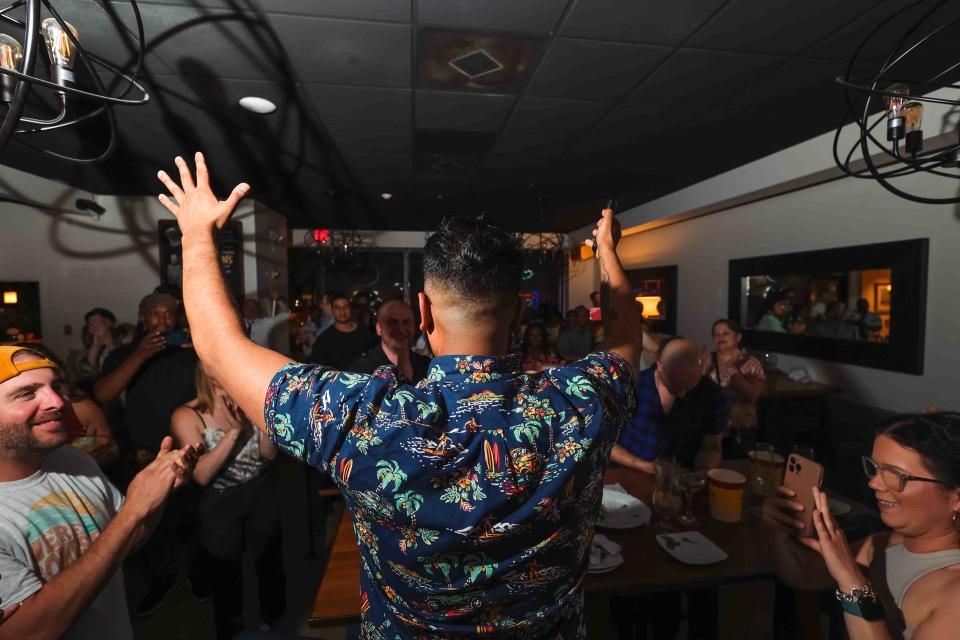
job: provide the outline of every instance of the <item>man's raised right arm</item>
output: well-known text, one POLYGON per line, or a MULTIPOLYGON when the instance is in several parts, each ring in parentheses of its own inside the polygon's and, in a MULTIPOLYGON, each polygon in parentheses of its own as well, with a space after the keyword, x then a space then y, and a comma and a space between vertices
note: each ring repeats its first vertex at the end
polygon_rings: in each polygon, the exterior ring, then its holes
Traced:
POLYGON ((620 236, 620 227, 614 216, 612 209, 605 209, 594 233, 597 245, 597 257, 600 262, 602 319, 604 324, 604 340, 599 349, 617 352, 636 370, 642 349, 641 330, 641 317, 628 279, 616 251, 620 236))

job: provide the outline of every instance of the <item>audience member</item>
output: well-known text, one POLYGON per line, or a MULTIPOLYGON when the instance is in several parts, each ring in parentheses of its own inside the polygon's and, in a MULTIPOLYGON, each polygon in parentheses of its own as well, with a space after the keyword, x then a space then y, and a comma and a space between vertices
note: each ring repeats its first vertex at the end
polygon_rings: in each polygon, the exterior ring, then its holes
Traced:
POLYGON ((427 377, 430 360, 412 351, 412 347, 416 334, 413 311, 407 303, 397 300, 386 302, 379 308, 375 328, 377 335, 381 338, 380 342, 348 367, 348 371, 371 374, 380 367, 392 365, 397 367, 404 382, 415 383, 427 377))
POLYGON ((777 298, 771 302, 766 312, 755 327, 759 330, 784 333, 786 330, 783 322, 790 310, 789 304, 785 299, 777 298))
POLYGON ((795 517, 804 510, 793 491, 781 486, 778 496, 766 500, 762 514, 772 533, 772 550, 778 576, 791 587, 807 590, 835 589, 846 613, 843 618, 850 639, 913 638, 917 640, 955 637, 960 621, 960 487, 960 413, 944 412, 931 414, 902 416, 887 424, 873 441, 872 455, 863 458, 864 470, 877 500, 881 520, 889 528, 850 545, 831 513, 827 495, 814 487, 815 510, 812 518, 817 537, 798 537, 805 524, 795 517))
POLYGON ((295 363, 248 340, 238 328, 225 286, 216 269, 215 226, 227 219, 249 188, 239 186, 225 202, 218 201, 210 190, 203 156, 198 153, 196 183, 179 157, 184 184, 178 186, 162 171, 159 177, 175 196, 160 200, 176 215, 184 236, 185 302, 195 341, 206 368, 281 449, 330 473, 343 492, 357 532, 361 557, 362 635, 454 635, 510 625, 509 633, 537 637, 584 633, 583 584, 602 492, 597 489, 617 432, 634 409, 632 368, 639 354, 638 314, 627 277, 615 253, 619 234, 612 210, 605 210, 596 232, 603 279, 610 289, 612 309, 606 333, 608 349, 572 366, 552 368, 536 386, 517 374, 517 360, 505 355, 520 284, 521 247, 515 236, 475 219, 447 219, 428 240, 424 251, 425 291, 419 294, 421 321, 436 354, 428 379, 415 386, 403 385, 385 368, 373 376, 341 373, 295 363), (520 578, 537 574, 536 585, 520 578), (544 572, 557 565, 567 570, 544 572))
POLYGON ((256 343, 266 347, 271 347, 271 335, 277 327, 285 326, 289 321, 290 314, 287 306, 275 291, 271 291, 271 316, 264 315, 260 302, 255 299, 249 298, 244 301, 242 308, 243 322, 246 333, 256 343))
POLYGON ((766 378, 762 363, 742 349, 740 345, 742 334, 739 324, 735 320, 721 319, 714 322, 712 329, 715 349, 711 357, 708 374, 711 379, 722 387, 729 405, 729 424, 740 440, 747 431, 753 430, 757 425, 758 420, 756 403, 763 392, 766 378))
POLYGON ((346 370, 351 363, 375 344, 375 336, 364 326, 353 319, 350 299, 345 294, 335 293, 330 296, 334 324, 317 337, 309 358, 310 362, 340 370, 346 370))
MULTIPOLYGON (((140 321, 143 327, 132 344, 116 348, 104 364, 103 373, 95 386, 95 397, 102 403, 113 401, 125 392, 121 415, 125 434, 129 439, 141 466, 153 457, 170 431, 170 421, 175 409, 196 396, 193 377, 198 361, 191 344, 167 346, 165 340, 175 328, 178 315, 177 301, 167 294, 154 294, 145 297, 140 304, 140 321)), ((194 517, 196 494, 189 490, 177 496, 164 512, 158 535, 151 540, 142 554, 149 584, 148 592, 137 606, 138 615, 147 615, 159 607, 176 582, 178 564, 176 539, 178 529, 189 527, 194 517)), ((191 537, 192 550, 189 574, 197 593, 204 593, 204 562, 197 544, 191 537)))
POLYGON ((593 341, 589 318, 589 310, 583 306, 578 306, 569 313, 569 326, 559 337, 557 343, 557 349, 561 358, 569 362, 575 361, 584 357, 592 351, 593 341))
POLYGON ((202 440, 206 452, 198 459, 192 478, 202 489, 198 511, 202 544, 213 560, 211 566, 216 637, 220 640, 228 640, 243 628, 243 604, 241 558, 244 548, 253 555, 258 580, 261 617, 268 626, 276 623, 285 609, 285 579, 281 555, 280 521, 275 482, 267 464, 278 454, 273 444, 254 427, 220 385, 205 373, 202 364, 198 364, 195 377, 197 397, 175 411, 172 418, 171 430, 177 445, 202 440))
POLYGON ((329 295, 325 294, 320 299, 317 308, 312 310, 309 315, 308 319, 304 324, 297 337, 296 345, 301 347, 304 356, 308 358, 318 335, 334 324, 334 320, 329 299, 329 295))
POLYGON ((597 308, 601 307, 601 293, 598 291, 593 291, 590 295, 590 299, 592 307, 597 308))
POLYGON ((807 321, 802 316, 796 315, 792 315, 784 320, 784 326, 787 333, 797 335, 806 333, 808 329, 807 321))
POLYGON ((528 325, 525 331, 520 353, 521 359, 521 367, 523 371, 540 373, 545 369, 560 364, 559 355, 548 339, 546 331, 541 323, 533 323, 528 325))
POLYGON ((79 363, 77 381, 81 384, 88 381, 93 382, 99 375, 105 359, 118 344, 114 336, 117 326, 116 317, 111 311, 98 307, 87 312, 84 317, 85 324, 82 331, 82 338, 85 349, 83 356, 79 363))
POLYGON ((856 303, 856 309, 849 314, 847 321, 857 327, 861 339, 870 339, 882 330, 883 326, 883 322, 880 316, 870 311, 869 301, 864 298, 859 298, 856 303))
POLYGON ((820 320, 810 329, 809 334, 817 336, 838 339, 854 340, 859 338, 859 333, 856 326, 848 324, 843 321, 845 315, 846 305, 840 301, 835 301, 827 304, 824 318, 820 320))
POLYGON ((351 318, 367 331, 371 331, 374 325, 375 317, 370 307, 369 296, 366 292, 359 292, 354 294, 351 304, 351 318))
MULTIPOLYGON (((674 338, 663 341, 655 364, 638 375, 636 388, 637 402, 636 413, 626 425, 613 449, 611 460, 619 464, 651 474, 655 473, 654 461, 672 448, 676 449, 685 443, 671 440, 669 417, 677 402, 701 383, 703 367, 703 353, 694 343, 681 338, 674 338)), ((704 441, 704 458, 713 457, 706 452, 714 449, 712 436, 704 441)))
POLYGON ((0 576, 0 600, 6 604, 20 603, 0 628, 0 638, 61 638, 91 640, 125 640, 133 638, 120 566, 127 555, 150 535, 171 492, 188 480, 200 450, 197 444, 174 450, 169 436, 160 445, 157 456, 131 481, 125 500, 86 453, 64 444, 69 440, 60 371, 54 362, 24 347, 0 347, 0 576))

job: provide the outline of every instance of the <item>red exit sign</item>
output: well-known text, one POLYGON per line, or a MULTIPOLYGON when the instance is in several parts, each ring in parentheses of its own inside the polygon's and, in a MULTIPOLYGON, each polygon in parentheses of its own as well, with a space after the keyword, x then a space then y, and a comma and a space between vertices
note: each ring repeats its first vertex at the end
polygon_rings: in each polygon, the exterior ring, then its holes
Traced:
POLYGON ((327 229, 313 229, 313 237, 314 241, 320 243, 325 244, 329 242, 330 236, 330 231, 327 229))

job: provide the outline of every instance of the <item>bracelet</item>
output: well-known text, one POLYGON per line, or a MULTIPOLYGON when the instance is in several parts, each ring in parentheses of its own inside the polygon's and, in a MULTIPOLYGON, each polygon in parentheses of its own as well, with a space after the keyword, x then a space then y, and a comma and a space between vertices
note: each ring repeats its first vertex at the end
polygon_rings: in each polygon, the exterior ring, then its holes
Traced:
POLYGON ((849 594, 844 592, 839 589, 836 590, 836 598, 842 602, 851 602, 858 603, 864 599, 876 601, 877 597, 869 581, 865 581, 864 585, 860 588, 852 588, 849 594))
POLYGON ((836 589, 836 597, 840 602, 844 612, 871 622, 881 621, 887 618, 882 604, 877 597, 869 581, 866 581, 862 588, 852 588, 849 594, 836 589))

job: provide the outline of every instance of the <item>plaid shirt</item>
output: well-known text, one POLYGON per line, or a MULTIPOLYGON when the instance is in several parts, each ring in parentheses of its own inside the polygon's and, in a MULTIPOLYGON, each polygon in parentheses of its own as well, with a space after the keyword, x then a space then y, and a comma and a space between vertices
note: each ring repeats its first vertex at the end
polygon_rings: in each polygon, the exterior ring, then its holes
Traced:
POLYGON ((652 461, 663 454, 667 443, 667 417, 663 410, 655 376, 656 364, 638 373, 636 391, 637 411, 621 432, 618 443, 631 453, 644 460, 652 461))

